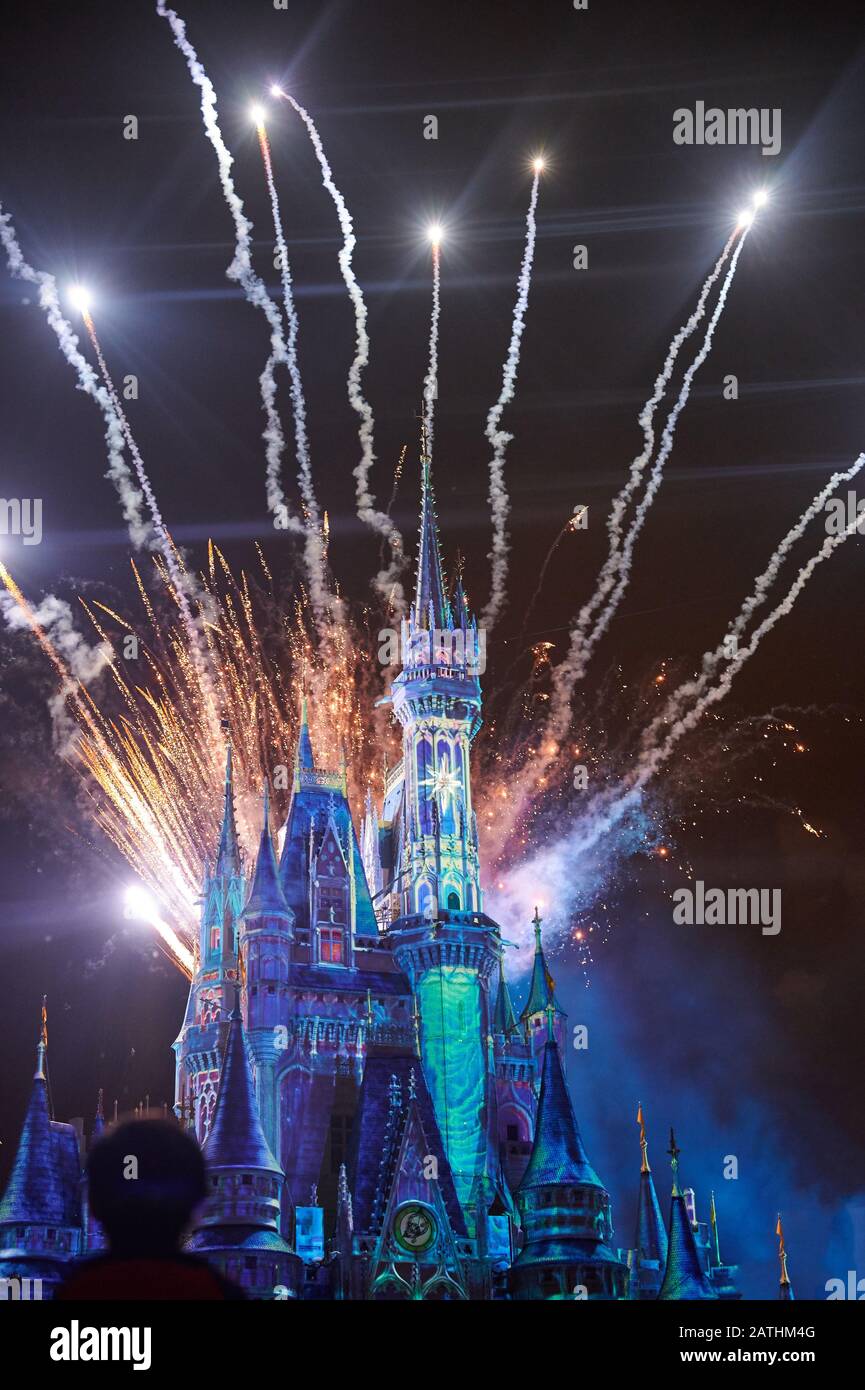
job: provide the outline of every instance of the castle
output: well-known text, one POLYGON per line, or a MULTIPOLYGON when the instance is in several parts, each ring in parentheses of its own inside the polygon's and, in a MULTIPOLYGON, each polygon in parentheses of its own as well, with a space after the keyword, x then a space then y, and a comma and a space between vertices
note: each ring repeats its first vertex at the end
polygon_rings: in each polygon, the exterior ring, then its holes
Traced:
MULTIPOLYGON (((693 1191, 678 1186, 678 1150, 671 1135, 673 1190, 668 1224, 662 1218, 639 1111, 641 1158, 633 1242, 626 1250, 615 1242, 610 1196, 590 1163, 569 1096, 563 1064, 567 1025, 547 963, 536 909, 534 962, 525 1003, 517 1015, 505 977, 500 929, 483 910, 477 826, 472 800, 469 751, 482 719, 476 629, 460 582, 449 592, 443 573, 429 460, 422 454, 422 502, 415 597, 402 633, 403 665, 386 698, 402 730, 403 760, 389 771, 380 813, 368 798, 359 839, 349 806, 345 773, 317 768, 303 708, 282 850, 277 861, 266 792, 260 843, 251 876, 245 872, 236 829, 229 747, 221 835, 204 883, 198 947, 186 1010, 176 1043, 176 1117, 201 1143, 208 1167, 210 1192, 187 1244, 258 1299, 736 1299, 735 1270, 721 1261, 713 1197, 710 1224, 697 1221, 693 1191)), ((48 1297, 70 1260, 101 1246, 102 1236, 87 1212, 77 1132, 51 1118, 44 1065, 47 1040, 43 1026, 33 1087, 14 1164, 0 1207, 0 1280, 37 1279, 48 1297)), ((780 1298, 793 1298, 782 1240, 780 1298)))

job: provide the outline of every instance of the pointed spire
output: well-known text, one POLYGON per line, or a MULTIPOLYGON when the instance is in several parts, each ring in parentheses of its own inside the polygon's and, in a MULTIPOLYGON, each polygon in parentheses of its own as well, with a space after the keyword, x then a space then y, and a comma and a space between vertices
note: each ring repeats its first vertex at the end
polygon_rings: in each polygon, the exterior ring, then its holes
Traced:
POLYGON ((532 975, 528 997, 519 1019, 524 1022, 531 1016, 546 1012, 548 1006, 552 1005, 554 1011, 560 1014, 564 1012, 559 1005, 554 992, 554 982, 546 963, 542 945, 541 928, 542 922, 536 905, 533 920, 535 940, 535 954, 532 975))
POLYGON ((278 869, 269 826, 269 787, 265 780, 263 795, 263 823, 254 875, 249 894, 242 916, 246 920, 257 917, 271 917, 291 921, 293 916, 285 898, 279 879, 278 869))
POLYGON ((421 479, 422 489, 416 590, 413 608, 413 621, 415 629, 427 627, 442 630, 452 626, 451 612, 445 588, 439 543, 435 499, 431 473, 431 463, 427 450, 425 421, 421 423, 421 479))
POLYGON ((659 1300, 695 1300, 714 1299, 718 1296, 711 1287, 702 1267, 685 1198, 678 1185, 678 1163, 680 1151, 671 1128, 669 1153, 673 1172, 673 1184, 666 1265, 663 1282, 658 1296, 659 1300))
POLYGON ((509 991, 503 968, 503 956, 499 956, 499 983, 492 1018, 492 1030, 494 1034, 501 1034, 507 1037, 517 1026, 509 991))
POLYGON ((776 1234, 779 1240, 779 1257, 781 1269, 781 1274, 778 1298, 783 1301, 795 1301, 792 1284, 789 1278, 787 1263, 787 1256, 782 1225, 781 1213, 779 1211, 776 1228, 776 1234))
POLYGON ((541 1087, 533 1147, 519 1190, 551 1185, 584 1184, 602 1188, 602 1184, 590 1164, 574 1113, 557 1044, 549 1038, 545 1046, 541 1087))
POLYGON ((45 1064, 47 1045, 47 1018, 46 1001, 43 995, 36 1070, 16 1154, 4 1193, 0 1202, 0 1225, 13 1222, 54 1226, 66 1224, 68 1205, 63 1191, 59 1160, 53 1137, 45 1064))
POLYGON ((204 1155, 210 1168, 254 1170, 282 1173, 271 1152, 263 1132, 252 1080, 240 1012, 238 989, 235 1005, 230 1018, 228 1036, 222 1062, 217 1099, 212 1127, 203 1148, 204 1155))
POLYGON ((224 791, 224 811, 215 868, 215 876, 237 876, 241 871, 240 857, 235 817, 233 779, 233 753, 230 741, 227 746, 224 791))
POLYGON ((315 770, 314 758, 309 730, 308 715, 308 701, 305 692, 302 696, 301 705, 300 723, 295 758, 295 770, 311 771, 315 770))
POLYGON ((721 1266, 718 1225, 714 1191, 710 1192, 710 1225, 712 1236, 712 1251, 715 1264, 721 1266))
POLYGON ((666 1262, 668 1245, 667 1237, 648 1159, 646 1131, 641 1102, 638 1106, 637 1121, 640 1127, 641 1169, 635 1242, 638 1265, 642 1261, 657 1261, 662 1270, 666 1262))

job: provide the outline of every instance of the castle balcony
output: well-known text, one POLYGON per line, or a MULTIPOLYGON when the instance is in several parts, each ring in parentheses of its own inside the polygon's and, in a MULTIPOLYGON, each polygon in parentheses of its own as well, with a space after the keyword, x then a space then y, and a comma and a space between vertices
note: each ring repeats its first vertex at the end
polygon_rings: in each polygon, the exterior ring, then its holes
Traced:
POLYGON ((482 979, 487 980, 500 959, 499 930, 497 924, 483 912, 439 909, 438 915, 432 919, 420 914, 401 917, 392 923, 387 934, 393 945, 394 957, 401 969, 416 975, 445 966, 459 967, 476 971, 482 979))

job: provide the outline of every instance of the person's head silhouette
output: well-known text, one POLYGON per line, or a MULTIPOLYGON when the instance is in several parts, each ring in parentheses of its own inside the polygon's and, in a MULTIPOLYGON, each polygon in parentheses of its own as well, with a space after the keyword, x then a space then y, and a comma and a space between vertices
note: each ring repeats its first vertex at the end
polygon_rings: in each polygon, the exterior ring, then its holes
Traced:
POLYGON ((206 1192, 204 1159, 196 1142, 176 1125, 166 1120, 142 1120, 123 1123, 98 1140, 88 1157, 87 1170, 90 1209, 105 1231, 111 1252, 128 1256, 163 1255, 179 1249, 181 1237, 196 1207, 203 1201, 206 1192))

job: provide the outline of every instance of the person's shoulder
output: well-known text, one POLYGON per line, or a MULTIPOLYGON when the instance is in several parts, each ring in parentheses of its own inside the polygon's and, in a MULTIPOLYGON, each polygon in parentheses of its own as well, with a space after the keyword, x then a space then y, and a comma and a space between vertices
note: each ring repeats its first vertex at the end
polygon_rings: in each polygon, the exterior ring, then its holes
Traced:
POLYGON ((225 1277, 212 1265, 200 1256, 181 1251, 176 1257, 177 1261, 189 1267, 209 1275, 221 1289, 226 1299, 237 1300, 245 1300, 246 1294, 242 1288, 225 1277))

